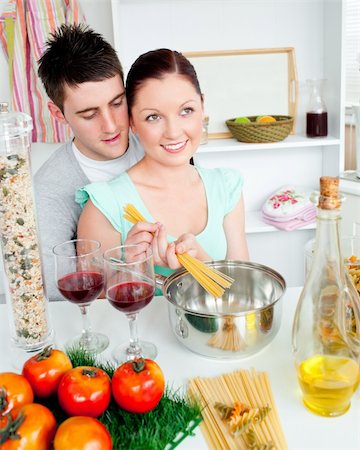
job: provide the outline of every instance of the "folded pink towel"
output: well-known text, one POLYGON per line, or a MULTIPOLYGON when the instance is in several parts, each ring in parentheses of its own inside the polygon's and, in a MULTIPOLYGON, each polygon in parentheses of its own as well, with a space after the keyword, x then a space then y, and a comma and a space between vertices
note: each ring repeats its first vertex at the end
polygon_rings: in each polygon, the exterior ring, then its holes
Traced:
POLYGON ((310 200, 309 195, 303 187, 286 185, 282 187, 270 196, 268 197, 263 206, 262 211, 268 217, 281 220, 288 220, 294 218, 299 217, 302 211, 308 211, 308 209, 315 209, 315 207, 310 200))
POLYGON ((291 231, 304 226, 311 223, 315 222, 316 218, 316 212, 315 210, 313 216, 309 215, 308 215, 306 220, 299 218, 289 219, 291 220, 281 222, 271 219, 268 218, 263 215, 263 221, 268 224, 280 229, 287 231, 291 231))
POLYGON ((303 187, 284 186, 269 197, 263 205, 262 212, 263 221, 280 229, 290 231, 304 226, 315 221, 316 217, 316 208, 310 200, 309 195, 303 187))
POLYGON ((293 219, 297 219, 305 221, 312 220, 316 215, 316 207, 312 204, 308 204, 308 205, 298 211, 297 211, 292 214, 285 215, 281 216, 272 216, 264 212, 265 211, 262 212, 263 218, 274 221, 275 222, 288 222, 288 221, 293 219))

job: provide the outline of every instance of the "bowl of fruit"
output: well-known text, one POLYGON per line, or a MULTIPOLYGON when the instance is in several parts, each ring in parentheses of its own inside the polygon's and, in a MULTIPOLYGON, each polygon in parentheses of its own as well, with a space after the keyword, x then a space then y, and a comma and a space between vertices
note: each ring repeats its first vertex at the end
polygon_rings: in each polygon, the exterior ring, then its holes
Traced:
POLYGON ((259 116, 246 116, 234 118, 226 120, 226 124, 235 139, 241 142, 254 143, 266 143, 282 141, 288 136, 292 129, 294 121, 293 116, 279 115, 261 115, 259 116))

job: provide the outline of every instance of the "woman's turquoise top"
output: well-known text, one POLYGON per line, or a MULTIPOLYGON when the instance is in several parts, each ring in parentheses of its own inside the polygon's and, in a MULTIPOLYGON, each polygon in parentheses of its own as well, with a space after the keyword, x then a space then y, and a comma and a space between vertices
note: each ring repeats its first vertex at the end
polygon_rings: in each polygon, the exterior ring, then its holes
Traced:
MULTIPOLYGON (((236 170, 220 168, 214 169, 208 169, 196 167, 205 187, 208 209, 208 220, 205 228, 196 237, 197 241, 211 257, 214 261, 226 258, 227 248, 226 238, 223 226, 224 218, 236 205, 240 198, 243 186, 243 178, 236 170)), ((135 206, 148 222, 155 223, 157 218, 152 217, 142 200, 127 171, 107 182, 99 182, 90 184, 76 191, 76 200, 83 208, 90 197, 93 203, 107 218, 116 230, 121 233, 123 243, 129 231, 133 225, 123 217, 124 212, 123 207, 130 203, 135 206)), ((156 272, 167 276, 173 271, 167 268, 156 267, 156 272)), ((168 242, 175 241, 177 237, 168 235, 168 242)))

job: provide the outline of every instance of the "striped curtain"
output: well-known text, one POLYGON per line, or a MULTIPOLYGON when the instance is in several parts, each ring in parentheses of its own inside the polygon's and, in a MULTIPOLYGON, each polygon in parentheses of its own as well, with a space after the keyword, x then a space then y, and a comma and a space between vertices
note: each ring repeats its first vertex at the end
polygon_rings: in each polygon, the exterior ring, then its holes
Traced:
POLYGON ((0 17, 0 39, 9 63, 9 80, 12 97, 12 109, 29 114, 33 119, 33 133, 32 138, 33 142, 59 143, 67 141, 71 134, 70 128, 59 123, 50 114, 47 107, 48 98, 41 81, 37 75, 38 61, 43 53, 45 41, 49 38, 50 33, 64 23, 70 24, 74 23, 85 22, 85 18, 80 10, 77 0, 9 0, 4 11, 0 17))

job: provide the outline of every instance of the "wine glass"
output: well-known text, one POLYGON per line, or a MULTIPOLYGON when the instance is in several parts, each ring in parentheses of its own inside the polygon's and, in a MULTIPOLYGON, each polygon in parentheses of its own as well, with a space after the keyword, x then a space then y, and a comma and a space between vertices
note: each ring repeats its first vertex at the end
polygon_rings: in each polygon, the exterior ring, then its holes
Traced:
POLYGON ((69 301, 78 305, 80 308, 83 324, 81 335, 74 338, 67 342, 67 346, 79 346, 91 353, 99 353, 106 349, 109 344, 109 340, 107 336, 103 334, 90 331, 88 315, 88 310, 90 305, 98 296, 104 287, 103 266, 103 262, 101 250, 101 245, 97 240, 83 239, 74 239, 57 245, 52 249, 55 256, 55 274, 57 287, 63 297, 69 301))
POLYGON ((107 250, 104 255, 105 290, 107 299, 113 307, 125 313, 128 319, 130 331, 130 344, 125 344, 118 347, 113 351, 112 355, 116 362, 119 363, 141 357, 153 359, 157 356, 157 350, 155 344, 138 340, 137 319, 139 311, 150 303, 154 295, 155 289, 155 281, 153 260, 151 247, 144 252, 143 246, 137 245, 124 245, 107 250))

